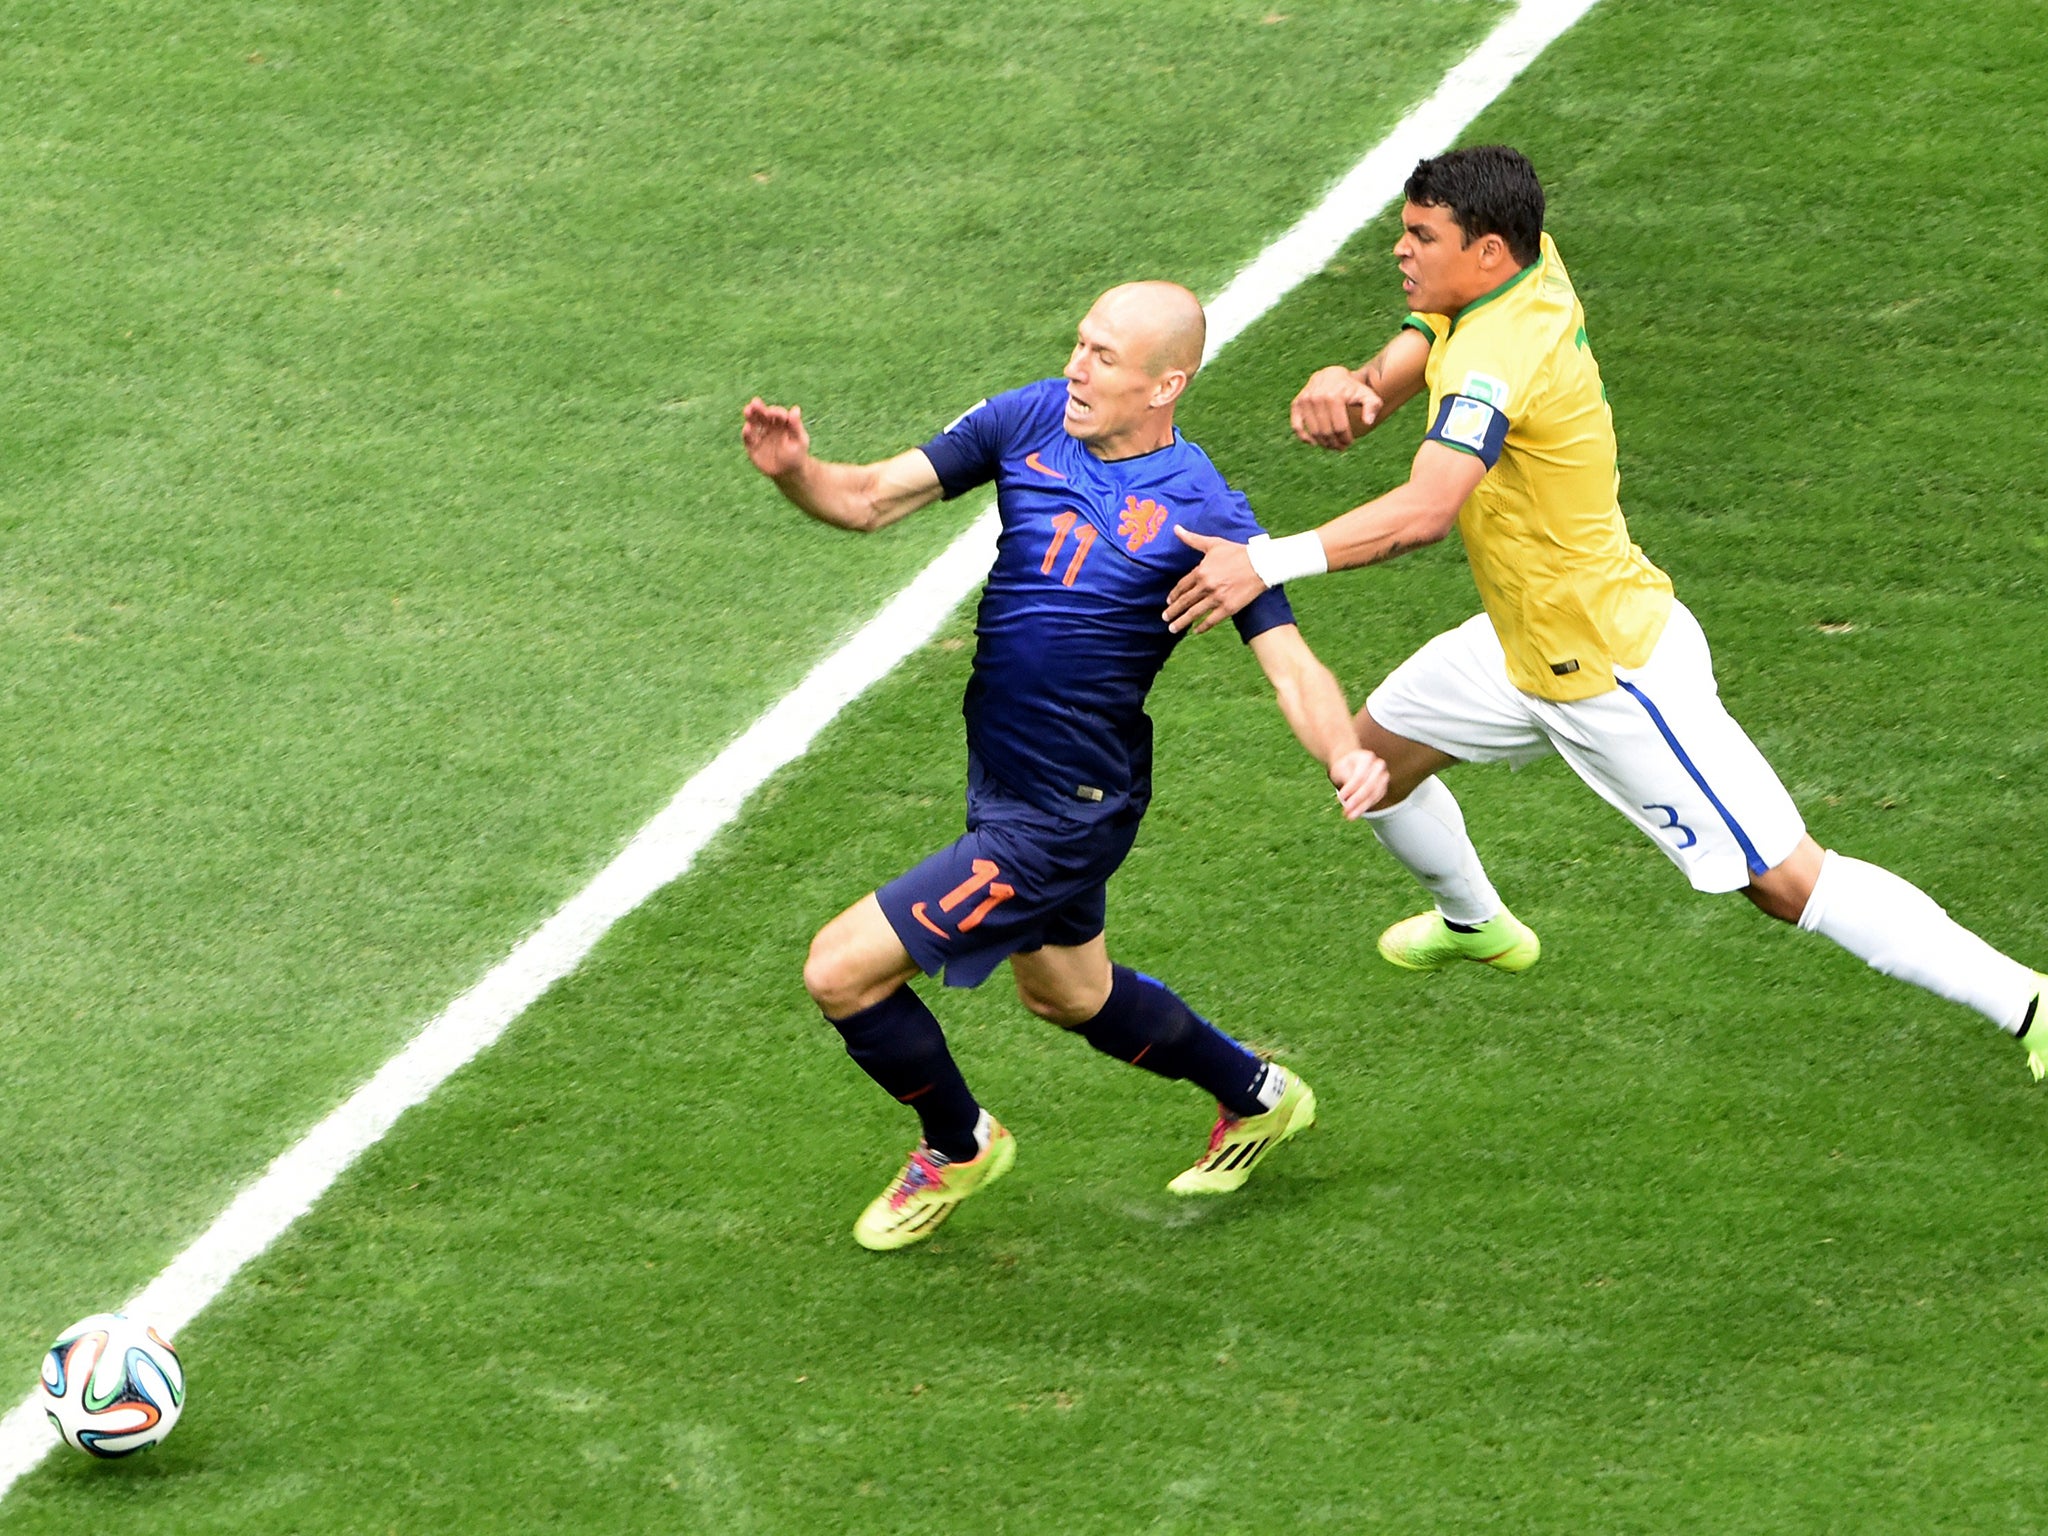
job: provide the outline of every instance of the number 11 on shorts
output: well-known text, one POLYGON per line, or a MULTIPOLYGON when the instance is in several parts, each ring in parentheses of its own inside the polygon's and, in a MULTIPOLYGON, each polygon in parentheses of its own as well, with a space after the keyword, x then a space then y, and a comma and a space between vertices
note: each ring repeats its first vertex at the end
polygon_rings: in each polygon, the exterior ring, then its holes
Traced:
MULTIPOLYGON (((1016 894, 1013 887, 998 880, 1001 871, 994 861, 975 857, 970 863, 971 875, 939 900, 940 912, 948 915, 986 887, 987 893, 983 900, 956 924, 958 933, 966 933, 979 926, 993 909, 1016 894)), ((951 936, 927 915, 925 902, 917 902, 911 908, 913 919, 943 939, 951 936)))

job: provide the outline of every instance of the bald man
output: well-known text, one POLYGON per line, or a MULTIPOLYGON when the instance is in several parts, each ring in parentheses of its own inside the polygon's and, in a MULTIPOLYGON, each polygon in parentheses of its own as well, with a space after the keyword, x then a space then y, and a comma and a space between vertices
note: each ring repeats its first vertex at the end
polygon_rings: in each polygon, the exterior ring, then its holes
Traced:
MULTIPOLYGON (((1294 1072, 1262 1060, 1195 1013, 1166 985, 1110 961, 1105 934, 1106 884, 1131 847, 1150 796, 1151 730, 1144 698, 1178 638, 1159 617, 1168 592, 1199 558, 1170 528, 1242 540, 1261 531, 1247 504, 1174 425, 1175 406, 1202 356, 1205 318, 1195 295, 1178 285, 1148 281, 1110 289, 1082 319, 1064 374, 982 401, 920 448, 865 466, 815 460, 799 409, 749 402, 742 437, 751 460, 798 508, 835 527, 871 533, 939 500, 994 481, 1002 531, 978 611, 977 644, 964 705, 968 744, 967 834, 841 912, 813 938, 804 984, 859 1066, 920 1117, 922 1136, 902 1170, 856 1220, 854 1238, 867 1249, 897 1249, 928 1238, 959 1202, 1001 1176, 1015 1159, 1015 1141, 969 1091, 936 1019, 909 981, 921 973, 956 987, 977 987, 1007 958, 1022 1005, 1116 1059, 1204 1089, 1220 1106, 1205 1151, 1167 1187, 1185 1195, 1234 1191, 1273 1148, 1314 1122, 1315 1095, 1294 1072)), ((1284 593, 1275 588, 1235 617, 1298 739, 1327 770, 1346 815, 1361 816, 1386 789, 1385 766, 1359 745, 1341 688, 1303 643, 1284 593)))

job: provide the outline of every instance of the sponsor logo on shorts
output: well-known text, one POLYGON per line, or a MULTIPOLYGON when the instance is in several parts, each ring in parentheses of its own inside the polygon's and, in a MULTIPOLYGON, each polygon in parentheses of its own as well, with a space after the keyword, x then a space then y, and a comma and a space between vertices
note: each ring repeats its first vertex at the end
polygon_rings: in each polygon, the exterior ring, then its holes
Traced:
POLYGON ((1580 670, 1580 662, 1576 659, 1570 659, 1565 661, 1550 663, 1550 669, 1555 676, 1567 676, 1580 670))

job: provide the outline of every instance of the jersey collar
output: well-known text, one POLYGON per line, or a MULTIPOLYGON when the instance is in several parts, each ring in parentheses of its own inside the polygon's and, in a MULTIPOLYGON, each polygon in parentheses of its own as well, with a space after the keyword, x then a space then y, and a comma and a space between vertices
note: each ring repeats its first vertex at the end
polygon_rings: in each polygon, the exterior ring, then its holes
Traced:
POLYGON ((1171 451, 1184 445, 1186 441, 1179 426, 1175 424, 1171 441, 1157 448, 1138 454, 1115 459, 1099 458, 1087 449, 1085 444, 1079 445, 1083 454, 1096 465, 1106 467, 1138 464, 1145 460, 1171 451))
POLYGON ((1475 311, 1501 297, 1521 283, 1543 266, 1548 254, 1547 250, 1539 249, 1538 257, 1507 280, 1467 304, 1451 322, 1451 333, 1475 311))

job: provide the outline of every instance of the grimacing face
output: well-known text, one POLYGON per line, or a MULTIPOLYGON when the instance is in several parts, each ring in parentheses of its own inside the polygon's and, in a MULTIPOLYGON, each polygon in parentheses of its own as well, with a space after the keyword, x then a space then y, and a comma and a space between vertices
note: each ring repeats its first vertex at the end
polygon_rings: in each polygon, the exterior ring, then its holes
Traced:
POLYGON ((1158 385, 1135 342, 1140 338, 1127 334, 1098 302, 1080 322, 1074 347, 1063 373, 1069 390, 1062 424, 1069 435, 1086 444, 1113 441, 1137 430, 1144 421, 1158 385))
POLYGON ((1514 268, 1511 259, 1506 267, 1498 267, 1506 245, 1497 234, 1484 236, 1468 244, 1450 208, 1405 202, 1402 213, 1403 232, 1393 249, 1402 277, 1402 287, 1411 312, 1453 314, 1506 279, 1514 268))

